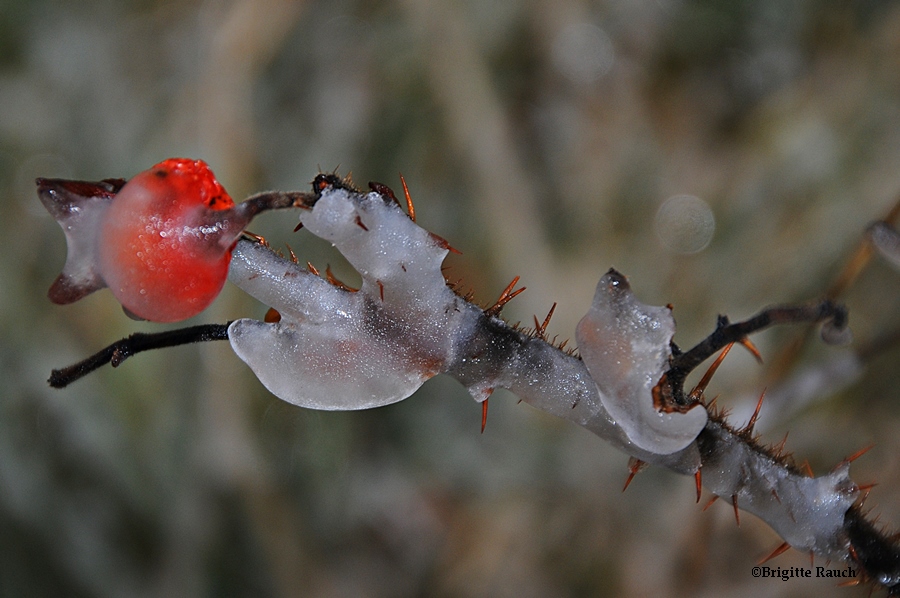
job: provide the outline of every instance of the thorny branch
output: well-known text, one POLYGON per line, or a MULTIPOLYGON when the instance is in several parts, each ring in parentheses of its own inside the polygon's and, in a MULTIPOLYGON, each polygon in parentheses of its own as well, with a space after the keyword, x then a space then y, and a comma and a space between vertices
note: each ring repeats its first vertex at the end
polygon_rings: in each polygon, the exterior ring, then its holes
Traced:
MULTIPOLYGON (((849 459, 839 464, 831 474, 817 478, 809 477, 777 449, 763 446, 753 438, 752 428, 736 429, 714 410, 694 442, 681 451, 665 455, 636 447, 600 404, 597 389, 581 358, 543 340, 543 326, 531 334, 508 325, 491 310, 486 311, 455 294, 449 299, 439 292, 443 314, 454 314, 451 324, 464 332, 454 334, 446 354, 435 352, 422 355, 411 354, 423 341, 410 318, 421 314, 391 311, 392 300, 408 305, 408 297, 398 295, 390 278, 365 280, 360 293, 349 292, 278 256, 258 243, 239 241, 230 278, 245 290, 287 313, 280 323, 264 324, 248 320, 199 326, 155 334, 135 334, 74 365, 53 372, 49 384, 62 388, 107 363, 115 366, 138 351, 227 338, 268 388, 283 398, 252 361, 257 332, 275 328, 282 334, 295 332, 299 318, 332 317, 324 312, 310 314, 317 306, 277 306, 274 301, 285 289, 273 290, 271 284, 298 284, 299 294, 318 300, 327 293, 322 309, 329 300, 352 306, 365 321, 365 335, 376 329, 376 351, 395 350, 387 359, 413 359, 426 378, 442 372, 458 378, 478 400, 485 401, 495 387, 507 387, 535 407, 577 423, 639 460, 662 465, 679 473, 693 475, 716 496, 729 497, 734 506, 754 513, 771 525, 791 546, 830 559, 845 561, 859 569, 864 578, 887 589, 890 595, 900 595, 900 549, 896 540, 867 520, 861 509, 865 494, 848 478, 849 459)), ((827 300, 802 306, 770 308, 745 321, 733 324, 721 316, 714 332, 687 352, 674 351, 660 384, 670 401, 684 407, 686 402, 683 386, 687 375, 718 350, 768 326, 802 322, 824 322, 825 340, 846 341, 847 313, 842 306, 827 300)), ((344 181, 322 174, 314 182, 314 194, 283 194, 273 203, 271 194, 263 202, 313 208, 327 192, 329 200, 355 209, 349 229, 369 234, 384 224, 382 212, 397 205, 393 200, 373 204, 344 181)), ((366 245, 341 245, 340 235, 334 235, 308 209, 307 227, 335 244, 361 272, 369 270, 353 262, 366 245)), ((394 394, 374 404, 386 404, 412 394, 421 382, 415 380, 410 387, 385 391, 394 394)), ((438 271, 447 247, 438 242, 428 258, 438 271)), ((448 341, 439 331, 426 339, 430 343, 448 341)), ((403 272, 422 265, 400 261, 403 272)), ((410 237, 422 230, 410 222, 410 237)), ((418 236, 434 246, 434 237, 418 236)), ((621 285, 616 272, 611 286, 621 285)), ((303 397, 287 399, 303 405, 303 397)), ((626 282, 617 292, 628 291, 626 282)), ((435 300, 419 297, 421 303, 435 300)), ((425 326, 441 324, 428 320, 425 326)))

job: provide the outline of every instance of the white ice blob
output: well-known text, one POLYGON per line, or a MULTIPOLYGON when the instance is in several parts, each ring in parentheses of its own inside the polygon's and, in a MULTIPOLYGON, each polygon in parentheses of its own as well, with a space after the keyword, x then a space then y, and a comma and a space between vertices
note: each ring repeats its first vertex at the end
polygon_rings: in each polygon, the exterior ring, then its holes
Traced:
POLYGON ((624 277, 611 269, 598 283, 591 308, 577 326, 576 335, 579 351, 591 376, 599 389, 601 402, 616 422, 635 445, 654 454, 670 454, 685 448, 695 439, 707 423, 707 411, 699 406, 685 413, 660 413, 653 406, 652 390, 666 370, 671 351, 670 342, 675 330, 674 320, 668 308, 648 306, 637 301, 624 277))
POLYGON ((244 319, 232 323, 228 337, 237 355, 248 364, 265 386, 280 399, 305 407, 329 410, 365 409, 394 403, 413 394, 427 379, 443 371, 453 358, 456 337, 469 334, 478 315, 447 287, 440 268, 447 251, 436 237, 414 224, 399 208, 376 193, 363 195, 340 189, 325 189, 313 209, 300 216, 306 230, 331 242, 362 275, 363 285, 358 293, 341 289, 255 243, 241 240, 234 251, 229 278, 245 291, 279 311, 282 320, 273 324, 244 319))

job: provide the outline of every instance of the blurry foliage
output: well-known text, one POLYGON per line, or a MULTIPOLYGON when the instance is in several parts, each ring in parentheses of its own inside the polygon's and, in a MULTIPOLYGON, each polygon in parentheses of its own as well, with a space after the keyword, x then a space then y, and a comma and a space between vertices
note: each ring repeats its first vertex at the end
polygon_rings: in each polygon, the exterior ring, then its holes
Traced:
MULTIPOLYGON (((46 387, 50 367, 65 365, 134 330, 155 329, 126 319, 107 292, 62 309, 44 297, 63 260, 64 238, 34 196, 33 177, 125 178, 173 154, 206 159, 235 198, 265 188, 304 188, 321 167, 398 187, 398 171, 409 181, 421 223, 463 250, 449 270, 487 304, 518 273, 529 290, 505 309, 508 318, 528 323, 559 301, 550 335, 569 336, 590 302, 595 282, 611 264, 629 275, 638 296, 648 304, 674 303, 682 346, 710 332, 719 312, 739 319, 767 304, 821 296, 869 222, 885 214, 900 190, 900 10, 896 2, 767 1, 555 2, 271 2, 35 2, 0 2, 0 230, 5 241, 0 263, 0 596, 205 596, 573 596, 831 592, 828 582, 754 580, 749 567, 781 541, 748 516, 736 530, 727 505, 699 512, 691 481, 651 468, 621 496, 627 459, 583 431, 543 416, 497 393, 484 436, 478 434, 480 411, 453 380, 438 378, 402 404, 363 413, 322 413, 300 410, 270 397, 224 344, 171 349, 100 372, 62 392, 46 387), (694 256, 668 253, 654 235, 654 214, 665 199, 681 193, 707 201, 717 218, 712 244, 694 256), (609 49, 605 56, 581 56, 579 48, 609 49)), ((900 354, 895 346, 875 356, 864 379, 764 432, 775 443, 790 428, 788 447, 820 473, 870 441, 877 445, 853 470, 856 480, 881 482, 873 497, 886 522, 900 522, 896 368, 900 354)), ((900 275, 876 259, 845 295, 859 340, 900 327, 900 275)), ((722 403, 732 406, 779 380, 736 351, 713 381, 722 403)), ((336 254, 293 228, 290 215, 263 217, 253 229, 352 280, 336 254)), ((231 289, 197 322, 263 314, 265 309, 231 289)), ((769 362, 802 331, 780 329, 755 339, 769 362)), ((810 342, 798 363, 817 363, 834 351, 810 342)), ((807 556, 788 553, 775 564, 803 567, 807 556)))

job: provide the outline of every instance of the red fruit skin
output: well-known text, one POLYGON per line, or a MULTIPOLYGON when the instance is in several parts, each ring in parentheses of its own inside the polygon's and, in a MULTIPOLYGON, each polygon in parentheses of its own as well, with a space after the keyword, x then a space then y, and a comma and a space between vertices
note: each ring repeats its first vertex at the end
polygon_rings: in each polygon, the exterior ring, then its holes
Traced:
POLYGON ((224 285, 230 262, 234 234, 227 225, 226 211, 234 207, 234 203, 203 161, 174 158, 165 161, 135 176, 120 190, 106 212, 101 223, 98 250, 101 276, 114 295, 128 312, 140 318, 157 322, 175 322, 191 317, 206 308, 216 297, 224 285))

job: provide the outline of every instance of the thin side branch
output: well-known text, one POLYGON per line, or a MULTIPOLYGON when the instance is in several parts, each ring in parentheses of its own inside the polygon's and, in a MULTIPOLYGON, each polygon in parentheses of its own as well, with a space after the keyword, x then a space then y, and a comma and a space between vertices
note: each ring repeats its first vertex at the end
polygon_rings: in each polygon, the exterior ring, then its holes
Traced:
POLYGON ((231 322, 223 324, 207 324, 157 333, 135 333, 108 346, 80 362, 61 369, 53 369, 48 381, 51 387, 63 388, 108 363, 116 367, 129 357, 138 353, 149 350, 188 344, 221 340, 227 340, 227 329, 231 322))

